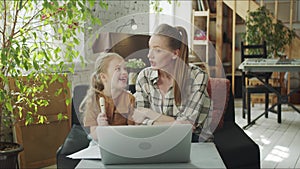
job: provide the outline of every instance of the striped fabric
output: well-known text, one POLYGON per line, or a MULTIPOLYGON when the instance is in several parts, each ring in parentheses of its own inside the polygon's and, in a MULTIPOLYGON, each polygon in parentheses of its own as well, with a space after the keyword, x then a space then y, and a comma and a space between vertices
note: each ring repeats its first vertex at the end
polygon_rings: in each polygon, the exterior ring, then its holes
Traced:
POLYGON ((158 77, 158 71, 150 68, 146 68, 142 70, 139 74, 137 78, 136 85, 136 91, 135 95, 136 99, 136 107, 142 107, 149 108, 155 111, 164 115, 172 116, 178 120, 189 120, 195 123, 196 126, 202 128, 205 121, 208 116, 209 111, 211 103, 207 90, 208 74, 198 67, 191 64, 190 69, 190 76, 189 80, 190 90, 188 91, 182 91, 182 97, 188 97, 187 101, 183 103, 178 107, 175 105, 173 88, 172 86, 165 95, 164 101, 157 85, 158 77))

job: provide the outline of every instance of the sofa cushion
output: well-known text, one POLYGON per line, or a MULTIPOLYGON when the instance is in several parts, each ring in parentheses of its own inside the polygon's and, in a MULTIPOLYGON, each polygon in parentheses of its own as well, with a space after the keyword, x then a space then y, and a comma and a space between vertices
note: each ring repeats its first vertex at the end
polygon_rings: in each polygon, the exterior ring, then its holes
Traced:
POLYGON ((82 101, 86 95, 87 91, 89 86, 84 84, 80 84, 82 85, 76 85, 73 90, 72 105, 72 124, 76 124, 79 125, 83 124, 82 119, 83 121, 83 113, 79 111, 79 108, 82 101))
POLYGON ((218 129, 222 128, 224 122, 223 119, 224 113, 227 107, 229 98, 230 86, 230 82, 228 79, 224 78, 209 78, 207 90, 210 97, 212 101, 212 108, 213 108, 211 113, 212 119, 211 127, 215 127, 211 129, 216 129, 214 128, 218 129))
POLYGON ((73 125, 70 132, 69 133, 62 146, 60 153, 63 154, 68 155, 76 152, 82 149, 87 147, 89 144, 90 140, 88 139, 87 138, 87 134, 85 130, 79 125, 73 125))

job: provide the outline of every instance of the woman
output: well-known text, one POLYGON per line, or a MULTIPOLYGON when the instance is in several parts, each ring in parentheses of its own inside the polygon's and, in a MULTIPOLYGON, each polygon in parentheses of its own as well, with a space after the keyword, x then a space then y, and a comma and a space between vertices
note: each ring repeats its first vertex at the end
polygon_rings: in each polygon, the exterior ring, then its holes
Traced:
POLYGON ((194 127, 192 141, 197 143, 200 132, 203 138, 212 135, 207 131, 203 132, 203 128, 208 129, 206 120, 209 112, 211 103, 207 91, 208 74, 203 70, 198 67, 189 65, 188 58, 189 53, 187 43, 187 34, 184 28, 180 27, 175 27, 165 24, 161 24, 155 30, 149 41, 149 51, 148 58, 152 67, 143 69, 139 74, 136 83, 136 93, 135 93, 137 109, 134 114, 133 118, 136 122, 149 125, 155 125, 173 123, 191 123, 194 127))

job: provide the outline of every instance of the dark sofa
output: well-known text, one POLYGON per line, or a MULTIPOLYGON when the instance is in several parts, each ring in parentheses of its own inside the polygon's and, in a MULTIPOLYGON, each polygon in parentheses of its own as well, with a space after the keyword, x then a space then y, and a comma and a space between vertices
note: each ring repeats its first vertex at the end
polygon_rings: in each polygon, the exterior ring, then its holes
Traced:
MULTIPOLYGON (((249 137, 246 134, 235 122, 234 99, 231 90, 230 93, 226 110, 224 114, 223 125, 218 129, 214 133, 214 142, 219 153, 227 168, 260 168, 260 153, 258 145, 249 137)), ((78 164, 80 160, 73 160, 66 157, 66 156, 75 152, 79 150, 87 147, 89 143, 85 129, 82 128, 76 114, 77 114, 80 101, 85 94, 88 86, 78 86, 74 89, 73 102, 73 112, 72 120, 73 126, 63 145, 57 150, 57 169, 66 168, 74 168, 78 164)))
POLYGON ((83 125, 81 125, 82 117, 79 112, 79 106, 81 102, 86 94, 88 87, 87 85, 79 85, 74 88, 73 92, 72 105, 72 118, 71 116, 72 123, 72 127, 63 144, 58 149, 56 154, 56 158, 57 168, 60 169, 65 168, 63 169, 75 168, 76 166, 80 161, 81 160, 74 160, 67 157, 66 156, 88 147, 90 141, 87 136, 88 130, 88 129, 83 127, 83 125))
POLYGON ((222 128, 218 130, 214 133, 214 142, 222 159, 225 164, 227 168, 251 168, 260 169, 260 152, 259 147, 235 122, 234 98, 230 90, 230 94, 227 108, 224 114, 224 123, 222 128))
MULTIPOLYGON (((215 80, 210 82, 211 92, 218 101, 214 101, 213 103, 223 108, 221 113, 223 113, 224 107, 226 107, 222 121, 223 122, 214 133, 214 142, 220 155, 224 162, 227 168, 260 168, 260 153, 258 145, 250 138, 246 134, 235 122, 234 98, 231 91, 230 82, 222 78, 212 78, 215 80), (224 86, 227 86, 226 91, 230 98, 219 101, 219 98, 220 93, 225 93, 224 86), (222 105, 218 105, 220 101, 222 105), (225 100, 228 100, 227 104, 225 100)), ((87 86, 83 85, 79 85, 74 88, 72 105, 72 122, 73 126, 63 145, 57 150, 57 168, 74 168, 80 160, 73 160, 66 157, 66 156, 75 152, 88 146, 89 142, 85 129, 82 128, 78 119, 82 119, 78 110, 79 105, 86 93, 87 86)), ((114 33, 101 33, 93 45, 94 52, 98 52, 107 51, 119 53, 122 57, 131 58, 147 56, 148 50, 148 45, 149 35, 134 35, 114 33)), ((147 58, 142 58, 147 64, 148 65, 147 58)))

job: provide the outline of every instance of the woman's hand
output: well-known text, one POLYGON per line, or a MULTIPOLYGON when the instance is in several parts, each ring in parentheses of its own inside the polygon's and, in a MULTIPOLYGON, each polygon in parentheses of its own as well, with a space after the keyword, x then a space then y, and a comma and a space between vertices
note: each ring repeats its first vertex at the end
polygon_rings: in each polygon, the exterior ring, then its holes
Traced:
POLYGON ((187 120, 178 120, 178 119, 174 121, 174 124, 191 124, 191 122, 187 120))
POLYGON ((191 121, 185 120, 176 120, 175 119, 174 124, 191 124, 192 125, 192 129, 195 130, 196 128, 196 127, 191 121))
POLYGON ((144 108, 137 108, 139 109, 135 109, 132 116, 133 121, 137 124, 141 124, 147 117, 145 112, 144 110, 143 112, 144 108))
POLYGON ((98 126, 108 126, 108 124, 107 117, 105 113, 99 113, 97 117, 97 120, 98 126))

